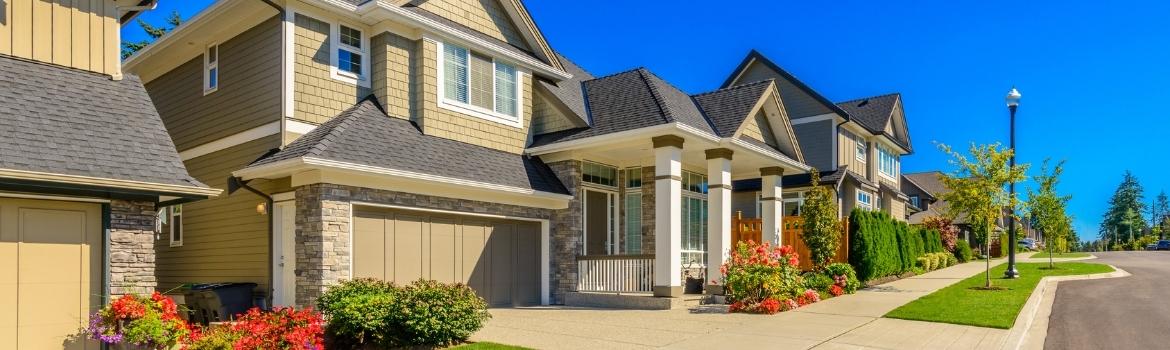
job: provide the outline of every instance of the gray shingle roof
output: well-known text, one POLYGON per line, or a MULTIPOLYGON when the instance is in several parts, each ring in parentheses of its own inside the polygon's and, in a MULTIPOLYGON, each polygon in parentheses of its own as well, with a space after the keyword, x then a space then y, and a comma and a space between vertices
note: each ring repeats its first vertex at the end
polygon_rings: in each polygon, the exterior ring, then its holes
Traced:
POLYGON ((207 187, 188 174, 168 133, 141 82, 136 76, 126 75, 118 82, 105 75, 14 58, 0 55, 0 116, 0 168, 172 185, 207 187))
POLYGON ((279 152, 252 164, 249 168, 289 159, 308 157, 400 170, 561 194, 569 194, 549 168, 537 158, 495 150, 458 141, 423 134, 412 122, 386 115, 372 95, 298 139, 279 152))
POLYGON ((544 134, 534 137, 532 147, 596 136, 676 122, 690 126, 714 134, 714 130, 690 97, 644 68, 640 68, 584 82, 586 103, 590 113, 591 126, 544 134))
POLYGON ((404 9, 436 21, 462 32, 482 40, 494 43, 513 53, 528 56, 545 63, 550 63, 546 60, 542 59, 527 49, 521 48, 504 41, 461 24, 424 9, 410 4, 408 4, 401 7, 404 9))
POLYGON ((694 95, 694 99, 715 127, 716 134, 722 137, 731 137, 744 122, 751 110, 760 99, 773 80, 765 80, 717 90, 706 93, 694 95))
POLYGON ((583 82, 594 79, 592 75, 562 55, 558 51, 557 56, 567 72, 573 76, 572 78, 556 83, 551 82, 541 79, 537 83, 546 89, 572 112, 576 114, 579 118, 588 122, 588 111, 585 103, 583 82))
POLYGON ((900 98, 900 93, 894 93, 852 100, 837 103, 838 106, 844 110, 859 124, 872 133, 886 135, 903 147, 910 150, 910 140, 906 137, 897 137, 885 132, 885 128, 888 124, 898 101, 900 98))

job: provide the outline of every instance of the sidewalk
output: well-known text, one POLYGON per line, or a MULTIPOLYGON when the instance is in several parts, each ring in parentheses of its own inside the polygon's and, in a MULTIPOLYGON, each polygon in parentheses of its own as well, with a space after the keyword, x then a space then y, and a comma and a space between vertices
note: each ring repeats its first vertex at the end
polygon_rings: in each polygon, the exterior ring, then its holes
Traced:
MULTIPOLYGON (((902 305, 983 271, 985 264, 980 260, 897 281, 772 316, 737 314, 727 314, 724 307, 702 307, 686 310, 652 311, 591 309, 555 307, 492 309, 493 318, 485 328, 472 337, 472 341, 488 341, 544 349, 650 349, 654 348, 709 349, 716 348, 847 349, 881 348, 890 349, 966 349, 998 347, 1008 334, 1008 330, 879 318, 884 314, 902 305)), ((999 258, 992 265, 1003 263, 999 258)))

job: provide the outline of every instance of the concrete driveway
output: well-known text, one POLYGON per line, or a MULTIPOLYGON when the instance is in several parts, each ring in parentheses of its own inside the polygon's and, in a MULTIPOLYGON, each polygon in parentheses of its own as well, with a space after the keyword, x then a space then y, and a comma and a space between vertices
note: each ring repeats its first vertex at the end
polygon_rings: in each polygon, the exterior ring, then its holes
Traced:
POLYGON ((1170 334, 1166 331, 1170 324, 1170 304, 1166 300, 1170 295, 1170 251, 1138 251, 1134 252, 1106 252, 1092 253, 1099 258, 1091 262, 1112 264, 1133 274, 1129 278, 1062 282, 1056 293, 1049 326, 1045 349, 1164 349, 1170 347, 1170 334))
POLYGON ((474 341, 488 341, 544 349, 642 349, 661 348, 684 349, 746 348, 793 349, 855 349, 872 348, 895 349, 955 349, 998 348, 1007 336, 1008 330, 879 318, 890 310, 982 271, 983 263, 969 263, 889 283, 850 295, 831 299, 795 310, 774 315, 727 314, 724 307, 705 306, 684 310, 654 311, 590 309, 555 307, 502 309, 492 309, 493 318, 484 329, 473 336, 474 341))

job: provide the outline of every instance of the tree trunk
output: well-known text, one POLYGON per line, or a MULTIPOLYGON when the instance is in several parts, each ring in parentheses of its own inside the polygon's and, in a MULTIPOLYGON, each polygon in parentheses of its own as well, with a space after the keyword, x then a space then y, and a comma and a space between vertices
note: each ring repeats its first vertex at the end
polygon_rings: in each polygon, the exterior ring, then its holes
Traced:
POLYGON ((1054 269, 1053 253, 1053 249, 1052 244, 1048 244, 1048 248, 1050 264, 1049 267, 1050 269, 1054 269))
POLYGON ((985 271, 986 285, 985 287, 990 289, 992 286, 990 275, 990 245, 989 243, 985 245, 985 249, 986 255, 985 262, 986 266, 985 271))

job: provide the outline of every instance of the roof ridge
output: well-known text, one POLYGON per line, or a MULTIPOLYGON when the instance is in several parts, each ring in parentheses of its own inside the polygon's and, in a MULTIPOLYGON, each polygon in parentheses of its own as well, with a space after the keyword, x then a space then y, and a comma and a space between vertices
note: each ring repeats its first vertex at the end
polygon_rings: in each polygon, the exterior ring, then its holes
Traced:
POLYGON ((656 105, 662 113, 666 122, 676 122, 675 117, 672 112, 667 107, 660 91, 652 84, 648 78, 647 74, 652 75, 654 74, 643 67, 636 70, 639 74, 640 78, 650 91, 656 105))
POLYGON ((892 92, 878 95, 856 98, 848 100, 841 101, 839 102, 835 102, 835 104, 844 104, 852 102, 856 102, 866 100, 870 100, 874 99, 887 97, 891 96, 900 95, 900 92, 892 92))
POLYGON ((640 66, 635 68, 610 74, 603 76, 599 77, 595 77, 587 80, 583 80, 582 83, 591 82, 595 81, 614 77, 619 75, 637 72, 646 68, 640 66))
POLYGON ((734 90, 747 87, 765 83, 770 82, 774 82, 775 79, 770 78, 763 80, 740 84, 728 87, 691 95, 693 97, 698 97, 712 94, 727 91, 734 90))

